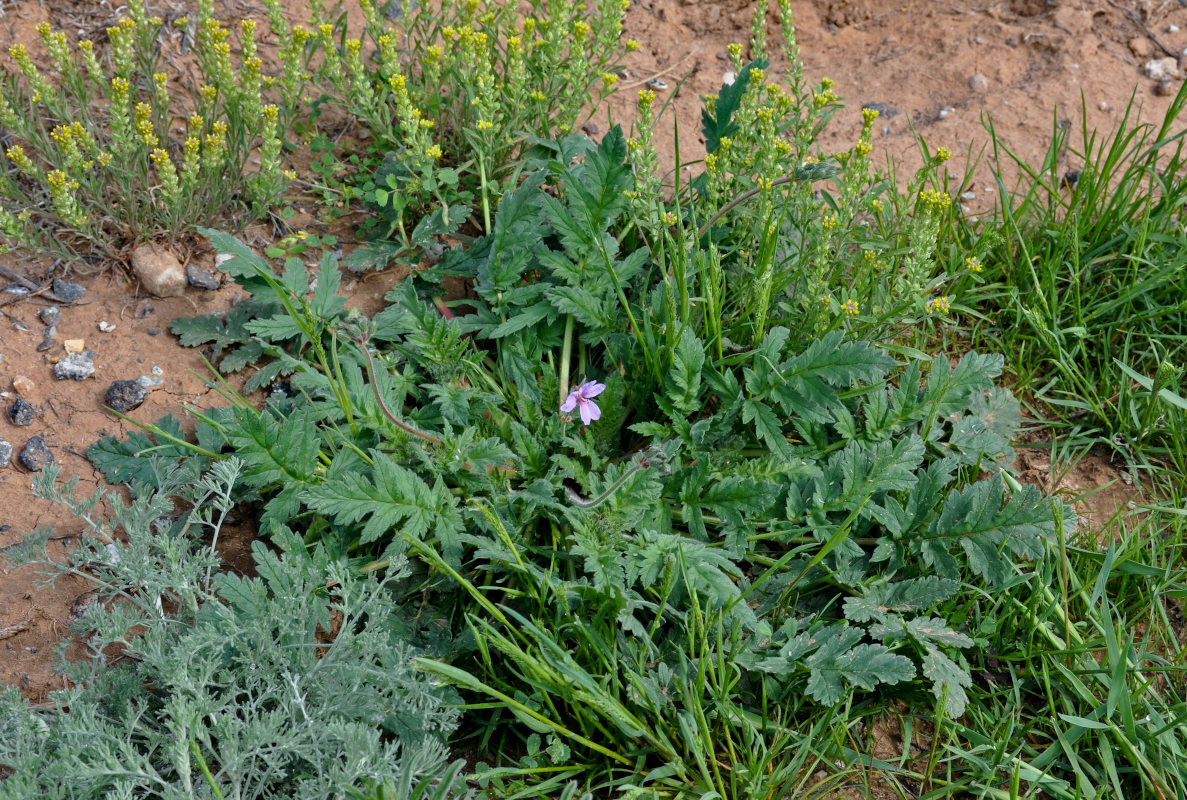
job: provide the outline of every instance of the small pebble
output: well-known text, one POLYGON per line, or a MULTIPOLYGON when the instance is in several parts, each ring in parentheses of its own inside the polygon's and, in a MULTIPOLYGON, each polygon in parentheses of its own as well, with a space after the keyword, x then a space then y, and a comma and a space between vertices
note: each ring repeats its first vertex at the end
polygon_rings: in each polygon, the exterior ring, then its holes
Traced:
POLYGON ((155 365, 151 367, 151 373, 155 376, 160 376, 164 374, 163 369, 155 365))
POLYGON ((5 293, 20 296, 27 295, 31 292, 28 288, 17 284, 9 284, 4 290, 5 293))
POLYGON ((1170 33, 1175 33, 1179 32, 1180 28, 1176 24, 1172 24, 1168 26, 1167 31, 1170 33))
POLYGON ((724 61, 729 61, 731 56, 726 52, 716 52, 716 59, 724 61))
POLYGON ((117 326, 104 320, 98 321, 98 326, 99 330, 105 333, 114 331, 117 326))
POLYGON ((9 408, 8 416, 11 423, 18 426, 27 426, 33 423, 35 416, 35 407, 31 404, 22 398, 17 397, 9 408))
POLYGON ((54 365, 54 373, 59 380, 72 380, 81 381, 91 376, 96 371, 92 357, 84 353, 73 353, 66 356, 54 365))
POLYGON ((1066 172, 1062 179, 1062 185, 1067 188, 1071 189, 1075 188, 1081 176, 1081 171, 1072 169, 1066 172))
POLYGON ((142 299, 137 305, 133 315, 135 319, 143 319, 151 315, 155 312, 155 308, 151 301, 147 299, 142 299))
POLYGON ((53 293, 62 300, 68 302, 76 301, 82 298, 85 294, 85 289, 80 284, 60 278, 55 278, 52 285, 53 293))
POLYGON ((969 78, 968 84, 971 90, 978 92, 984 91, 988 86, 988 80, 985 75, 978 73, 969 78))
POLYGON ((1176 93, 1175 83, 1172 80, 1164 79, 1157 82, 1154 87, 1153 92, 1156 96, 1161 96, 1166 97, 1175 95, 1176 93))
POLYGON ((42 341, 34 348, 39 352, 43 352, 50 349, 56 345, 56 339, 57 331, 56 327, 52 326, 43 330, 42 337, 42 341))
POLYGON ((59 306, 55 305, 51 305, 43 308, 39 311, 38 315, 43 324, 47 326, 55 326, 60 322, 61 316, 61 310, 59 306))
POLYGON ((54 458, 42 436, 38 435, 30 438, 23 447, 18 457, 18 461, 22 466, 31 471, 40 471, 54 463, 54 458))
POLYGON ((74 354, 82 353, 85 349, 85 339, 68 339, 64 341, 63 346, 67 353, 74 354))
POLYGON ((424 249, 423 256, 429 264, 435 264, 439 263, 449 248, 445 243, 435 242, 424 249))
POLYGON ((107 406, 121 413, 125 413, 135 409, 142 404, 149 394, 149 390, 136 381, 126 380, 116 380, 107 389, 105 397, 107 406))
POLYGON ((961 195, 961 199, 965 201, 971 201, 975 200, 977 196, 975 192, 971 191, 967 191, 961 195))
POLYGON ((940 110, 937 115, 937 119, 942 120, 955 113, 955 107, 947 106, 940 110))
POLYGON ((10 443, 0 438, 0 468, 9 466, 14 449, 14 446, 10 443))
POLYGON ((148 329, 146 333, 150 336, 156 336, 160 333, 159 329, 148 329))
POLYGON ((221 285, 218 277, 211 272, 194 264, 190 264, 186 266, 186 276, 189 284, 194 287, 206 291, 213 291, 218 289, 221 285))
POLYGON ((12 388, 18 395, 27 396, 31 395, 35 387, 34 382, 26 376, 18 375, 12 379, 12 388))
POLYGON ((647 85, 649 89, 660 91, 668 89, 668 84, 660 78, 654 78, 647 81, 647 85))
POLYGON ((599 134, 600 132, 599 126, 592 122, 588 122, 582 125, 582 130, 586 135, 591 137, 599 134))
POLYGON ((161 386, 164 383, 163 379, 149 376, 140 376, 136 382, 138 385, 146 389, 150 389, 161 386))

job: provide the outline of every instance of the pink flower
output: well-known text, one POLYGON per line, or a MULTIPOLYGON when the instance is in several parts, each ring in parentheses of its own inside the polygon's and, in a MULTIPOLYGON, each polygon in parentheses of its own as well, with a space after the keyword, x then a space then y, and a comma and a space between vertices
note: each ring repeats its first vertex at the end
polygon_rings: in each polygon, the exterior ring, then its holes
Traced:
POLYGON ((588 425, 593 421, 599 419, 601 415, 600 408, 593 402, 593 398, 605 391, 606 385, 592 381, 588 381, 575 388, 567 397, 560 407, 561 412, 570 413, 578 409, 583 424, 588 425))

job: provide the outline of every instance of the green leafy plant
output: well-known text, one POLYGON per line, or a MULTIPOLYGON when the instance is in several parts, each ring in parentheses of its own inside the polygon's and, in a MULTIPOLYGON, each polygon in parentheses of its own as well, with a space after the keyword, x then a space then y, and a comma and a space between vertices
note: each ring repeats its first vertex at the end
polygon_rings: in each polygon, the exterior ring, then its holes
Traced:
MULTIPOLYGON (((300 261, 290 261, 283 276, 233 238, 208 230, 232 277, 278 304, 276 314, 244 325, 274 361, 259 374, 289 373, 298 396, 258 411, 239 398, 230 412, 204 419, 205 448, 215 459, 232 449, 244 463, 243 482, 262 498, 265 525, 298 518, 306 540, 351 557, 362 570, 382 570, 408 556, 424 565, 431 605, 470 629, 476 649, 443 661, 421 659, 420 667, 499 704, 537 733, 552 735, 585 764, 580 785, 593 791, 621 783, 614 770, 635 762, 670 789, 727 792, 714 743, 751 739, 795 741, 775 707, 793 696, 829 707, 873 690, 931 694, 941 714, 959 717, 968 706, 970 632, 936 612, 964 585, 994 587, 1027 580, 1027 563, 1041 557, 1074 517, 1069 510, 996 475, 1012 457, 1009 441, 1021 418, 1011 394, 992 386, 1003 360, 978 354, 900 365, 883 350, 835 331, 807 344, 772 326, 757 344, 720 358, 695 329, 664 313, 666 275, 655 269, 644 247, 623 254, 611 231, 628 223, 626 138, 614 130, 596 148, 580 137, 553 144, 555 156, 502 197, 491 233, 391 292, 393 305, 372 319, 340 313, 332 260, 324 260, 312 294, 300 261), (439 297, 439 282, 450 276, 471 281, 474 298, 449 304, 439 297), (706 673, 706 663, 730 664, 726 673, 706 673), (735 668, 752 674, 745 682, 727 677, 735 668), (700 722, 678 709, 700 707, 700 722)), ((91 454, 111 478, 141 444, 100 443, 91 454)), ((516 729, 489 729, 503 747, 516 748, 516 729)))
POLYGON ((91 798, 112 796, 339 797, 388 785, 401 798, 454 796, 465 791, 456 764, 450 765, 444 741, 458 723, 449 692, 433 686, 411 668, 415 651, 390 590, 410 574, 403 562, 393 562, 384 581, 360 577, 282 528, 275 529, 275 551, 258 542, 254 545, 255 578, 220 572, 216 543, 233 507, 232 496, 244 464, 232 457, 214 462, 206 475, 197 476, 190 461, 177 467, 157 458, 158 478, 151 487, 141 484, 129 505, 112 496, 75 497, 73 480, 59 489, 53 467, 38 482, 41 494, 71 507, 89 529, 63 562, 46 555, 46 532, 5 553, 17 563, 41 563, 52 576, 73 573, 95 584, 94 602, 75 626, 87 636, 88 658, 68 666, 73 688, 56 693, 52 707, 31 707, 9 688, 0 697, 0 764, 6 772, 5 796, 91 798), (110 503, 114 515, 103 521, 92 516, 101 498, 110 503))

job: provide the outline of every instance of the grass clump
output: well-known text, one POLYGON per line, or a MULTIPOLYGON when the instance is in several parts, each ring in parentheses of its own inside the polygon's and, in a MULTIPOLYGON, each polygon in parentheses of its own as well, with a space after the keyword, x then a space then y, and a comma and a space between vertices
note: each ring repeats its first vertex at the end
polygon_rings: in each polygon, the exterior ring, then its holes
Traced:
POLYGON ((1059 430, 1078 443, 1102 443, 1136 471, 1164 484, 1156 475, 1169 467, 1180 479, 1187 474, 1187 404, 1181 386, 1186 347, 1187 252, 1181 227, 1186 202, 1182 110, 1187 94, 1180 90, 1160 123, 1137 123, 1138 110, 1131 101, 1112 132, 1100 134, 1088 127, 1086 113, 1081 115, 1082 139, 1073 145, 1069 128, 1055 127, 1051 144, 1041 165, 1028 165, 993 137, 991 164, 1000 175, 1008 169, 1021 175, 1018 187, 1001 189, 1002 218, 987 230, 968 224, 957 236, 986 240, 984 282, 968 295, 987 317, 972 328, 975 341, 1011 354, 1010 368, 1037 403, 1039 412, 1057 419, 1059 430), (1065 157, 1082 168, 1061 173, 1058 166, 1065 157))

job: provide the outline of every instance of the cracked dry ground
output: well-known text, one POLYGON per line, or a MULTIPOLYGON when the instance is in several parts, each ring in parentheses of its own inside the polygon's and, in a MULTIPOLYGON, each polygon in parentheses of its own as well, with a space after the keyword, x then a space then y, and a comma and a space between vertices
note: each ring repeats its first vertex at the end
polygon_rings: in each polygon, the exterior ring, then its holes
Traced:
MULTIPOLYGON (((813 82, 831 76, 847 105, 821 143, 828 153, 851 146, 860 125, 859 105, 879 101, 900 111, 879 121, 874 148, 905 163, 904 175, 917 163, 912 126, 934 146, 943 145, 958 153, 951 170, 961 173, 959 154, 986 141, 980 115, 991 112, 1006 144, 1033 163, 1041 157, 1050 133, 1054 105, 1079 141, 1079 100, 1083 91, 1089 126, 1106 131, 1115 124, 1135 90, 1146 120, 1159 120, 1170 101, 1141 72, 1146 59, 1187 48, 1187 6, 1180 0, 994 0, 986 2, 793 0, 806 74, 813 82)), ((134 428, 103 409, 105 388, 114 380, 134 380, 159 365, 163 382, 131 416, 140 422, 224 402, 206 383, 200 352, 180 347, 168 330, 171 319, 227 309, 238 292, 232 287, 209 293, 190 288, 182 298, 152 299, 117 269, 72 276, 89 290, 79 305, 64 307, 56 338, 59 345, 41 353, 43 297, 0 297, 0 436, 20 449, 31 436, 42 435, 66 477, 79 475, 79 492, 90 493, 100 478, 82 453, 103 435, 124 436, 134 428), (66 339, 82 339, 95 353, 96 375, 81 382, 55 380, 50 362, 66 339), (19 375, 35 384, 26 399, 38 407, 31 426, 13 426, 7 416, 19 375), (99 330, 100 320, 116 326, 109 333, 99 330)), ((704 154, 698 135, 700 95, 717 91, 728 64, 720 58, 729 43, 748 40, 753 0, 635 0, 627 15, 627 34, 643 45, 625 61, 629 77, 609 106, 614 120, 629 120, 635 90, 655 76, 667 82, 671 103, 657 130, 662 167, 673 166, 672 121, 678 119, 683 157, 692 161, 704 154)), ((62 579, 52 588, 37 586, 37 576, 28 568, 0 575, 0 683, 16 686, 36 702, 63 683, 54 673, 54 651, 91 588, 81 579, 62 579)), ((0 52, 19 41, 37 50, 35 25, 47 20, 73 37, 81 31, 92 37, 115 20, 112 4, 75 0, 0 2, 0 52)), ((51 525, 56 535, 69 537, 83 527, 63 509, 31 496, 31 474, 16 465, 0 469, 0 547, 11 545, 38 526, 51 525)), ((1077 494, 1117 484, 1118 468, 1097 457, 1070 474, 1060 473, 1060 486, 1077 494)), ((352 302, 371 314, 396 276, 391 273, 360 278, 352 302)), ((994 178, 983 165, 969 185, 951 188, 977 195, 966 200, 972 213, 992 210, 994 178)), ((46 286, 52 261, 0 254, 0 265, 46 286)), ((249 560, 250 524, 222 537, 224 558, 233 566, 249 560)), ((1130 493, 1112 490, 1095 494, 1097 525, 1123 507, 1130 493)), ((229 21, 244 16, 261 18, 262 7, 247 0, 225 0, 217 6, 229 21)), ((1022 476, 1050 489, 1053 482, 1040 457, 1021 460, 1022 476)), ((148 5, 177 15, 187 10, 184 0, 159 0, 148 5)), ((1081 167, 1074 153, 1062 154, 1059 170, 1081 167)), ((303 14, 304 0, 287 0, 295 18, 303 14)), ((250 241, 255 247, 268 243, 259 229, 250 241)), ((200 266, 212 267, 210 253, 199 253, 200 266)), ((599 112, 594 121, 604 130, 607 115, 599 112)), ((59 554, 68 539, 53 544, 59 554)), ((335 230, 347 242, 351 233, 335 230)))

